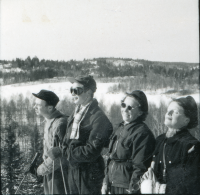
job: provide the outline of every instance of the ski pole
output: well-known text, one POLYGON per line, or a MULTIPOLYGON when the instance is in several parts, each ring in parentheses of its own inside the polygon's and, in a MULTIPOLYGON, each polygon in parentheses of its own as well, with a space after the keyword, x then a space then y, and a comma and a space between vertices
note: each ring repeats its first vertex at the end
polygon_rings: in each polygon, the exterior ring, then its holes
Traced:
MULTIPOLYGON (((66 186, 65 181, 63 170, 62 163, 61 162, 61 158, 59 158, 60 162, 61 169, 63 181, 64 184, 65 194, 67 194, 66 186)), ((59 146, 60 148, 60 144, 59 142, 59 146)))
MULTIPOLYGON (((39 153, 37 152, 33 158, 33 159, 30 164, 29 168, 36 163, 37 158, 39 157, 39 153)), ((20 184, 15 193, 16 195, 19 190, 22 184, 28 173, 29 172, 26 172, 21 182, 20 183, 20 184)))
POLYGON ((16 195, 19 190, 23 182, 27 175, 27 173, 23 178, 20 184, 15 193, 16 195))
POLYGON ((53 191, 54 181, 54 159, 53 161, 53 166, 52 179, 52 193, 53 195, 53 191))

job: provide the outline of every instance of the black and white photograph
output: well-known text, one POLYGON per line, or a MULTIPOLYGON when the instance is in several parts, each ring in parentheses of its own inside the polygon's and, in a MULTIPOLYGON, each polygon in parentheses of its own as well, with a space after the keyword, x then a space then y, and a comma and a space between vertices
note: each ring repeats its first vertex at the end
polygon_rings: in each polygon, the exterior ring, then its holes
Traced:
POLYGON ((0 116, 1 146, 1 194, 155 194, 200 194, 200 139, 199 52, 199 0, 0 0, 0 116))

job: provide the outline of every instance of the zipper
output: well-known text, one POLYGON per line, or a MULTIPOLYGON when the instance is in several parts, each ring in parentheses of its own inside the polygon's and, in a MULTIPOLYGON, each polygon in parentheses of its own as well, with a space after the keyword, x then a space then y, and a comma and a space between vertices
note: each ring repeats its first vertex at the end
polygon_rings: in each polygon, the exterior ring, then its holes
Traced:
POLYGON ((118 143, 118 139, 115 147, 114 152, 115 154, 117 147, 118 143))
MULTIPOLYGON (((114 163, 115 165, 115 161, 113 159, 113 164, 111 168, 111 174, 112 174, 114 163)), ((115 146, 114 153, 112 154, 114 154, 117 148, 118 143, 118 139, 115 146)))
POLYGON ((111 174, 112 174, 114 163, 115 165, 115 161, 113 161, 113 164, 111 168, 111 174))
MULTIPOLYGON (((114 150, 113 154, 116 152, 119 140, 117 140, 114 150)), ((111 168, 111 176, 113 172, 113 166, 114 168, 115 161, 113 159, 113 164, 111 168)), ((121 134, 123 130, 123 128, 120 133, 120 137, 121 135, 121 134)), ((112 182, 113 184, 113 181, 112 182)))
POLYGON ((163 162, 164 166, 163 173, 163 179, 166 183, 166 165, 165 154, 165 150, 166 144, 165 142, 163 149, 163 162))
MULTIPOLYGON (((118 144, 119 140, 118 139, 115 147, 114 152, 115 154, 118 144)), ((120 137, 121 135, 121 134, 124 128, 120 131, 120 137)))

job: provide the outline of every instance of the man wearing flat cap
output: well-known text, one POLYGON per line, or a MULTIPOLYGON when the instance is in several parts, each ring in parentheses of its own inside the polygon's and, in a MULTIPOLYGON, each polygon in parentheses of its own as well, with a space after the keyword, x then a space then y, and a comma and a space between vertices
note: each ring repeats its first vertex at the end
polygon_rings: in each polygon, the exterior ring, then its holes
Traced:
POLYGON ((66 157, 61 157, 53 161, 48 155, 48 150, 56 146, 62 144, 64 136, 66 132, 67 124, 67 117, 62 113, 55 108, 59 100, 58 96, 54 92, 46 90, 41 90, 38 94, 32 93, 36 98, 35 104, 34 108, 37 115, 43 116, 45 119, 44 135, 43 156, 43 162, 37 169, 37 175, 41 175, 45 177, 43 178, 44 190, 44 194, 65 194, 66 187, 67 171, 67 161, 66 157))
MULTIPOLYGON (((68 124, 68 132, 65 137, 63 148, 64 155, 68 158, 69 162, 68 177, 68 182, 70 194, 101 194, 101 188, 104 176, 104 162, 103 158, 101 154, 103 148, 108 146, 110 136, 112 132, 112 126, 110 122, 104 112, 99 108, 97 100, 93 98, 94 93, 96 90, 96 83, 92 76, 79 76, 75 78, 69 78, 69 80, 72 84, 71 90, 72 98, 76 106, 74 113, 69 117, 68 124)), ((56 152, 56 149, 52 149, 50 155, 53 159, 59 156, 59 152, 56 152)))

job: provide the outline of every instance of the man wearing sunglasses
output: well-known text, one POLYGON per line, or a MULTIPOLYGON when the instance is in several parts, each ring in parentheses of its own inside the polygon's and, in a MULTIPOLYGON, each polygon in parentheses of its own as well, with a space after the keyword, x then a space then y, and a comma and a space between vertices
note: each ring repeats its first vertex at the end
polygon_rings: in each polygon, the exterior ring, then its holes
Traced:
POLYGON ((141 192, 139 191, 140 185, 140 178, 150 165, 155 145, 155 139, 152 133, 144 122, 148 113, 148 104, 146 96, 141 90, 136 90, 130 93, 126 93, 126 97, 122 100, 121 105, 121 111, 123 122, 119 124, 118 128, 113 134, 110 141, 109 148, 108 158, 110 163, 107 167, 106 171, 106 175, 102 189, 102 193, 105 194, 109 193, 114 194, 137 194, 141 192))
MULTIPOLYGON (((94 94, 96 90, 96 83, 92 76, 79 76, 75 78, 69 78, 69 80, 72 84, 70 91, 71 92, 73 101, 76 105, 74 113, 69 117, 67 126, 68 130, 64 141, 63 148, 62 152, 66 155, 69 161, 68 178, 68 185, 70 190, 70 194, 101 194, 101 189, 104 176, 104 161, 101 155, 103 148, 108 146, 109 138, 112 133, 112 126, 110 122, 104 112, 99 108, 97 100, 93 98, 94 94)), ((60 155, 61 151, 52 150, 50 155, 51 155, 53 159, 58 157, 60 155)))

